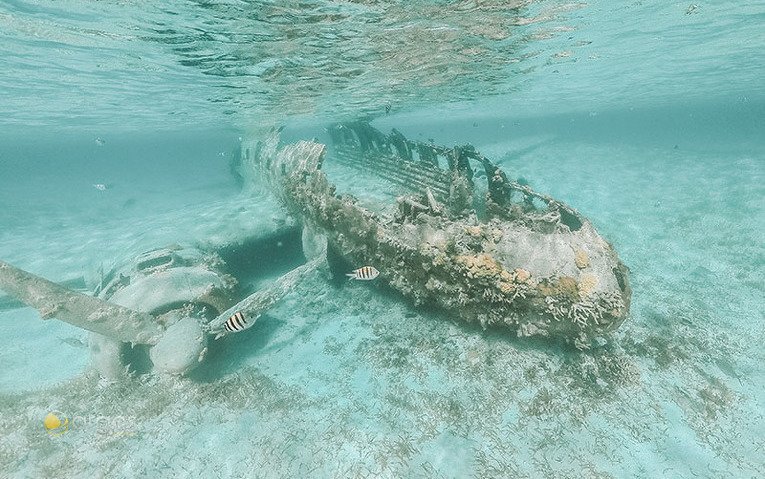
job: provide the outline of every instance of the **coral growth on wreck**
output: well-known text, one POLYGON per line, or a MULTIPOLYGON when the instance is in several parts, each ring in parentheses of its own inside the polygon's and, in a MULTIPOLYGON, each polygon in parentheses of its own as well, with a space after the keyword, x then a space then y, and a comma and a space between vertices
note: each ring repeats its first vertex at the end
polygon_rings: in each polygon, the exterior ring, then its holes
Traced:
POLYGON ((335 143, 332 158, 346 166, 378 174, 385 180, 406 188, 410 193, 399 197, 387 210, 377 205, 372 210, 352 195, 339 194, 322 169, 325 152, 324 145, 304 141, 281 148, 271 139, 259 149, 265 171, 285 205, 306 224, 326 234, 329 246, 353 264, 372 264, 380 271, 382 280, 418 305, 434 305, 469 322, 479 323, 484 328, 495 325, 514 328, 519 336, 552 336, 585 349, 595 337, 616 328, 626 318, 630 292, 625 269, 610 245, 599 236, 588 221, 571 208, 524 185, 509 181, 501 170, 469 146, 448 149, 407 140, 395 130, 389 137, 364 124, 345 124, 331 130, 335 143), (489 188, 483 193, 475 186, 471 161, 485 170, 489 188), (439 167, 440 156, 449 167, 448 171, 439 167))

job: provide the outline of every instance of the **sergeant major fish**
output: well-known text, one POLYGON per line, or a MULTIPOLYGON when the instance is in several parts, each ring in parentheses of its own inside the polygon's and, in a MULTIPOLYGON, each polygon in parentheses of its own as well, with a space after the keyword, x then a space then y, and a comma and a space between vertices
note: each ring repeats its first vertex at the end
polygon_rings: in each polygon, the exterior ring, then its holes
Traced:
POLYGON ((244 330, 247 326, 247 322, 242 312, 237 312, 229 317, 227 321, 223 324, 226 331, 231 332, 238 332, 244 330))
POLYGON ((372 280, 378 277, 380 273, 377 269, 372 266, 365 266, 346 274, 351 280, 372 280))

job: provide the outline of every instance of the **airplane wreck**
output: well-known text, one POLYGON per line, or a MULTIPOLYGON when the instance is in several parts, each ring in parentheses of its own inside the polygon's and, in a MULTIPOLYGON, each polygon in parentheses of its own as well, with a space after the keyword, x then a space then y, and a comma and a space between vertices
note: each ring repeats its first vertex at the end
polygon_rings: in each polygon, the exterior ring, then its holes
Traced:
POLYGON ((408 139, 395 129, 387 136, 363 122, 334 125, 329 130, 333 147, 306 140, 280 147, 277 134, 246 149, 246 164, 255 175, 265 176, 285 207, 304 224, 304 236, 325 237, 331 251, 355 265, 369 264, 381 271, 382 280, 418 305, 433 305, 464 320, 479 323, 484 327, 501 326, 514 330, 518 336, 547 336, 587 349, 595 337, 616 329, 627 318, 631 295, 627 270, 612 246, 599 235, 589 220, 567 205, 508 178, 501 169, 470 146, 447 148, 408 139), (372 177, 382 180, 378 183, 370 182, 372 177))
POLYGON ((544 336, 585 350, 599 337, 618 328, 628 316, 631 294, 627 270, 612 246, 599 235, 588 220, 571 207, 508 178, 501 169, 470 146, 449 148, 407 139, 395 129, 388 136, 363 122, 337 124, 328 129, 332 141, 329 146, 311 140, 282 145, 276 130, 265 138, 244 139, 239 170, 246 179, 265 178, 274 194, 302 226, 302 250, 308 261, 282 276, 266 288, 244 295, 219 252, 177 245, 144 253, 128 264, 102 276, 92 295, 72 290, 0 261, 0 289, 39 311, 43 318, 56 318, 90 331, 89 346, 94 366, 104 378, 119 378, 139 355, 149 359, 155 371, 184 375, 204 360, 210 339, 234 333, 224 325, 236 312, 247 319, 247 327, 294 288, 296 284, 328 262, 343 261, 355 267, 370 265, 380 271, 380 280, 417 306, 433 307, 451 316, 487 327, 507 328, 518 336, 544 336))

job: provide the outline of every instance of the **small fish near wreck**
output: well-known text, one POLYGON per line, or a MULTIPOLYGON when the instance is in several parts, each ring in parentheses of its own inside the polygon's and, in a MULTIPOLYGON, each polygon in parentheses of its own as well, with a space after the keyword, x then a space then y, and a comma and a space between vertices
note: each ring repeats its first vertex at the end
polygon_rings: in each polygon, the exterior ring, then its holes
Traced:
POLYGON ((238 332, 243 330, 247 328, 247 322, 242 312, 237 312, 229 317, 227 321, 223 324, 226 331, 231 332, 238 332))
POLYGON ((358 280, 367 281, 376 279, 380 273, 377 269, 371 266, 365 266, 346 274, 347 277, 351 280, 358 280))
POLYGON ((545 336, 572 344, 581 349, 589 348, 596 338, 619 327, 628 316, 631 294, 627 269, 611 245, 599 235, 589 220, 569 206, 512 180, 496 165, 468 145, 449 148, 407 139, 395 129, 387 136, 364 122, 337 124, 327 129, 333 141, 331 148, 311 140, 280 146, 278 131, 262 140, 243 141, 244 176, 264 175, 285 207, 305 224, 304 235, 325 235, 328 246, 352 264, 373 264, 386 272, 385 281, 417 305, 434 305, 467 321, 513 329, 518 336, 545 336), (387 187, 389 201, 381 201, 379 192, 387 187))

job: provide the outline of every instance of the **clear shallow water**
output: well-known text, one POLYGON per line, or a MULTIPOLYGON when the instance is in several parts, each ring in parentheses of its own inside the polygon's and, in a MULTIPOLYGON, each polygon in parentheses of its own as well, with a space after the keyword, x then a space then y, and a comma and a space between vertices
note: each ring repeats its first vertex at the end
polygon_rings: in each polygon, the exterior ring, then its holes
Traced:
POLYGON ((631 317, 606 351, 576 354, 449 322, 439 315, 414 312, 403 302, 362 286, 335 290, 319 276, 310 279, 245 334, 226 340, 192 381, 146 377, 111 386, 86 373, 88 356, 83 332, 25 308, 0 310, 0 333, 8 342, 0 354, 1 411, 0 469, 11 477, 176 476, 466 477, 756 477, 764 474, 763 270, 765 265, 764 112, 763 2, 701 4, 638 2, 627 5, 527 3, 511 10, 506 2, 446 2, 416 9, 411 3, 317 2, 313 3, 177 2, 161 8, 149 2, 5 2, 0 5, 0 140, 0 258, 58 282, 82 275, 90 282, 99 266, 172 242, 224 243, 273 227, 285 218, 270 197, 241 195, 227 164, 239 135, 275 123, 287 123, 293 137, 309 137, 330 121, 376 113, 378 125, 447 144, 469 142, 538 189, 564 200, 589 217, 630 267, 634 293, 631 317), (51 409, 79 418, 65 436, 48 437, 40 422, 51 409))

